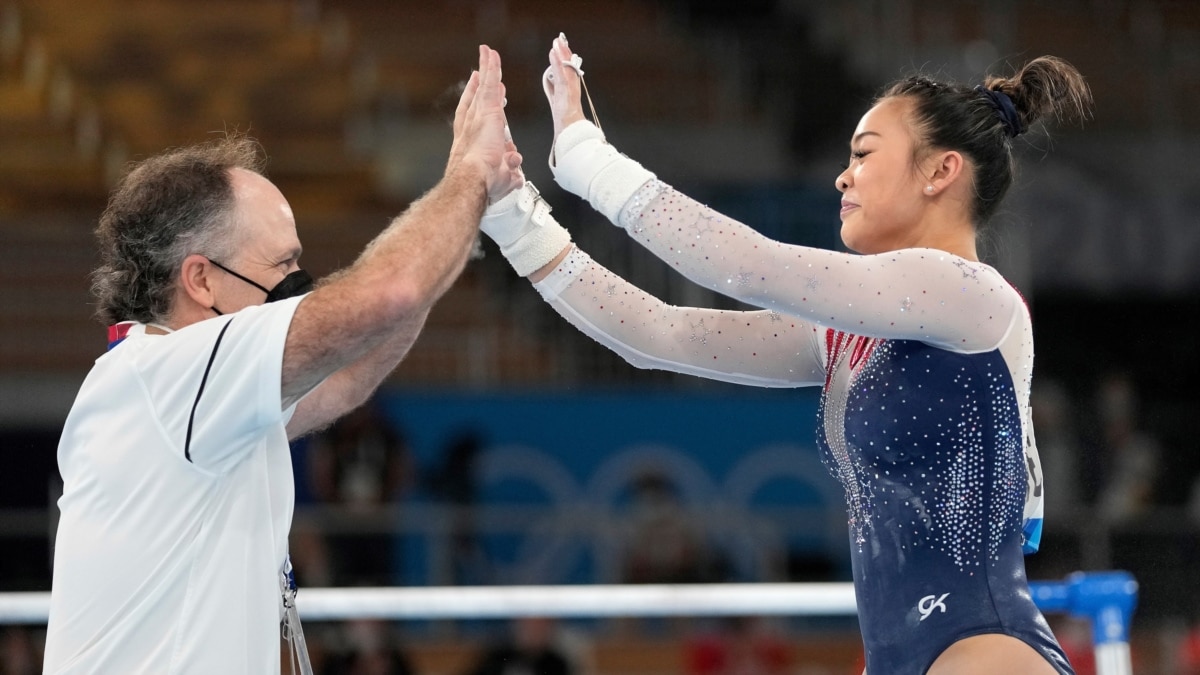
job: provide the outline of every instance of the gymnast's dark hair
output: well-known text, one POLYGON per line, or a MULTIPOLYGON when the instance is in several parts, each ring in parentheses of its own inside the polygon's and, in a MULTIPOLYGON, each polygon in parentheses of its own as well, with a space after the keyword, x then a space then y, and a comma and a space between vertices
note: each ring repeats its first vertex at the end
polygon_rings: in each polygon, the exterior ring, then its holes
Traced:
POLYGON ((1090 90, 1080 72, 1061 58, 1044 56, 1030 61, 1010 78, 988 76, 981 87, 939 82, 920 74, 891 84, 879 98, 904 97, 913 99, 913 121, 918 135, 917 154, 934 149, 956 150, 967 157, 974 166, 975 198, 971 206, 971 217, 977 227, 986 224, 1013 182, 1015 167, 1012 139, 1028 130, 1037 122, 1051 115, 1057 119, 1086 118, 1090 113, 1092 101, 1090 90))

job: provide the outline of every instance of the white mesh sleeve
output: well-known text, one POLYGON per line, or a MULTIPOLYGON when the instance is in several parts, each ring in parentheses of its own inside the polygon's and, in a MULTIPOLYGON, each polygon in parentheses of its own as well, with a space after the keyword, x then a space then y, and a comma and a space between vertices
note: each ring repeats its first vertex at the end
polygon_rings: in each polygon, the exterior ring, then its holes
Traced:
POLYGON ((638 368, 667 370, 718 380, 763 387, 795 387, 819 384, 825 382, 818 328, 812 324, 774 311, 747 312, 671 306, 639 289, 592 260, 586 253, 576 248, 548 276, 534 285, 546 301, 572 324, 638 368))
POLYGON ((824 326, 872 337, 915 340, 962 353, 992 350, 1002 342, 1014 324, 1021 302, 1019 294, 992 267, 934 249, 905 249, 877 255, 851 254, 780 243, 691 199, 656 179, 645 184, 626 202, 617 222, 637 241, 694 282, 738 300, 824 326))

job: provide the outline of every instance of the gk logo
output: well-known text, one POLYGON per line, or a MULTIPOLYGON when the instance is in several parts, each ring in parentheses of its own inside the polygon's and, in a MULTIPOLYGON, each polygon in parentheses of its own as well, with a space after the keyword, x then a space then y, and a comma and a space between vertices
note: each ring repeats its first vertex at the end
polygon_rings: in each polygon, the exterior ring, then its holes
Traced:
POLYGON ((920 621, 923 621, 931 615, 935 609, 940 609, 941 613, 945 613, 947 609, 943 601, 950 593, 945 593, 938 597, 934 595, 925 596, 919 601, 917 609, 921 615, 920 621))

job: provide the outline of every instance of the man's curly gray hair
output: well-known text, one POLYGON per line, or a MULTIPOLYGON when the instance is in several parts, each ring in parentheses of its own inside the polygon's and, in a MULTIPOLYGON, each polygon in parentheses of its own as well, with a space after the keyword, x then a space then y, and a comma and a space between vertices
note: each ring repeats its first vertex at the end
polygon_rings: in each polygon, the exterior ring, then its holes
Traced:
POLYGON ((172 302, 183 259, 192 254, 201 254, 217 260, 230 260, 239 242, 233 217, 234 199, 230 170, 240 168, 261 173, 265 162, 257 141, 237 134, 209 143, 171 150, 137 163, 113 190, 96 230, 102 264, 92 273, 92 291, 98 302, 97 315, 106 325, 129 320, 146 323, 167 321, 172 309, 172 302))

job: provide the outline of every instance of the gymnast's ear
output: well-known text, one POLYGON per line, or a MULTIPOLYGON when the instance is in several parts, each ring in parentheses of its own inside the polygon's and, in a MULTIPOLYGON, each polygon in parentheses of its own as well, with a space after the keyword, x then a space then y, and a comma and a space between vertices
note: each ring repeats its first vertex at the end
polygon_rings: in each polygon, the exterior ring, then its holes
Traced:
POLYGON ((927 190, 927 194, 940 194, 955 185, 966 176, 966 161, 962 154, 955 150, 935 150, 922 163, 922 172, 925 176, 925 184, 934 186, 932 191, 927 190))

